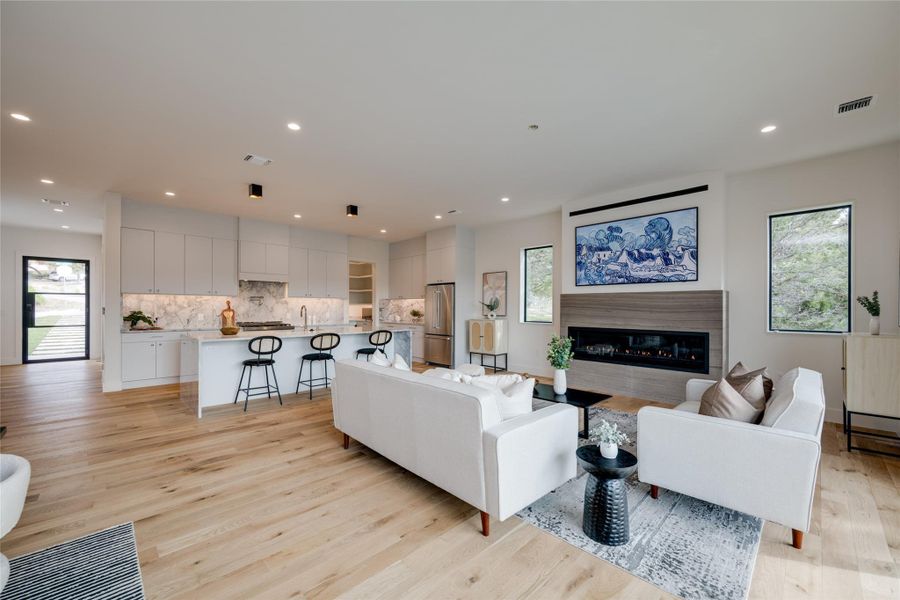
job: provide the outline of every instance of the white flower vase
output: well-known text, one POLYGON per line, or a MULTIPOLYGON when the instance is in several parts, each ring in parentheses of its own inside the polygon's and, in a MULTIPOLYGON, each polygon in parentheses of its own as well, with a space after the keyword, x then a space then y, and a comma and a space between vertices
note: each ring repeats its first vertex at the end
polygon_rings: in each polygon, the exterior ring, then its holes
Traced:
POLYGON ((618 452, 618 445, 613 443, 604 442, 600 442, 599 446, 602 456, 607 459, 616 459, 618 452))
POLYGON ((880 318, 876 316, 871 316, 869 323, 869 333, 872 335, 880 335, 880 318))
POLYGON ((554 372, 553 388, 555 395, 561 395, 565 394, 567 389, 566 372, 564 369, 556 369, 554 372))
POLYGON ((491 320, 497 319, 496 318, 497 316, 496 312, 492 311, 490 311, 489 313, 488 311, 487 318, 491 320))

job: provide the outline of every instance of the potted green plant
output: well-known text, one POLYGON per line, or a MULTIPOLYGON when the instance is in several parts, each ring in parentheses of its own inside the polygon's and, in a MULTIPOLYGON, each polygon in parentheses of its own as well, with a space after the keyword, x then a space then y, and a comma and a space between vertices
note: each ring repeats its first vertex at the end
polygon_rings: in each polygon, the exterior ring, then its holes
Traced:
POLYGON ((613 459, 617 457, 619 445, 631 442, 629 438, 624 432, 619 430, 617 424, 602 420, 598 430, 598 440, 601 454, 604 458, 613 459))
POLYGON ((123 317, 123 321, 129 322, 130 326, 130 329, 135 329, 138 323, 146 323, 149 329, 155 327, 156 320, 140 311, 132 311, 123 317))
POLYGON ((496 297, 492 297, 487 303, 483 302, 480 302, 488 311, 487 317, 490 319, 496 319, 496 312, 500 305, 500 299, 496 297))
POLYGON ((880 303, 877 290, 875 290, 870 298, 866 296, 858 296, 857 300, 865 309, 870 314, 869 330, 871 335, 880 335, 880 303))
POLYGON ((554 370, 554 377, 553 388, 555 394, 560 395, 565 394, 567 388, 566 377, 566 371, 571 365, 574 354, 571 349, 573 339, 569 337, 562 337, 554 335, 551 339, 548 345, 547 358, 554 370))
POLYGON ((412 309, 409 313, 414 320, 415 321, 419 321, 424 315, 424 314, 421 310, 417 309, 412 309))

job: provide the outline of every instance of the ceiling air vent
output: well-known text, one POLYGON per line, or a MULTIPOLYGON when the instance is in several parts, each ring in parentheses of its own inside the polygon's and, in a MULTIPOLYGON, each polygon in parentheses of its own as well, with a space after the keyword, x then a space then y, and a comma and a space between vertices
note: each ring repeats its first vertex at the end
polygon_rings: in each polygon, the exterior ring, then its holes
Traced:
POLYGON ((847 113, 853 111, 867 108, 874 104, 875 100, 875 95, 871 95, 865 97, 842 103, 837 105, 835 109, 835 116, 839 116, 847 113))
POLYGON ((258 166, 267 166, 272 164, 272 160, 258 155, 248 154, 242 159, 246 162, 258 166))

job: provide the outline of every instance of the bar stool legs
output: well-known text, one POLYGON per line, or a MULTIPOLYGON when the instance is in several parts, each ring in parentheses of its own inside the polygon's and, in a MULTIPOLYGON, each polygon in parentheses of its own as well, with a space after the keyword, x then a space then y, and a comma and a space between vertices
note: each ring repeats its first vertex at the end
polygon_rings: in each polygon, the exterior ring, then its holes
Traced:
POLYGON ((309 399, 312 399, 312 394, 314 387, 322 387, 328 388, 332 380, 328 373, 328 362, 336 360, 332 357, 327 359, 315 360, 308 360, 301 357, 301 366, 299 374, 295 393, 299 394, 301 385, 308 387, 309 399), (313 365, 317 362, 323 362, 324 372, 324 377, 313 378, 313 365), (309 379, 303 380, 303 372, 306 362, 309 362, 309 379), (321 386, 317 385, 317 382, 323 382, 321 386))
POLYGON ((280 405, 283 405, 283 403, 275 372, 274 365, 263 365, 266 379, 266 386, 251 386, 252 378, 253 365, 244 365, 242 371, 238 386, 233 403, 236 404, 239 398, 241 392, 245 392, 244 412, 248 411, 247 410, 250 397, 265 394, 271 399, 271 392, 275 391, 280 405), (272 381, 274 381, 274 385, 270 384, 269 371, 270 366, 272 370, 272 381), (245 372, 247 376, 246 387, 242 387, 244 383, 245 372), (250 393, 254 390, 263 390, 265 391, 250 393))

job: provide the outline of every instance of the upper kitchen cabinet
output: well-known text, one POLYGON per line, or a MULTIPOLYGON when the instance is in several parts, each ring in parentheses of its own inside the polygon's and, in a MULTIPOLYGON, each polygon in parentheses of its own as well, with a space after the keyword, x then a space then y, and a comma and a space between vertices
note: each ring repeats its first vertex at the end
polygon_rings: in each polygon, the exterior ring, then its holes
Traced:
POLYGON ((236 295, 238 290, 237 275, 236 242, 232 240, 216 239, 203 236, 185 235, 185 293, 199 295, 236 295))
POLYGON ((238 280, 237 241, 230 239, 212 238, 212 286, 214 295, 234 296, 238 294, 239 287, 238 280))
POLYGON ((455 272, 456 261, 455 256, 456 252, 455 247, 445 247, 447 248, 429 249, 426 256, 426 273, 427 283, 445 283, 456 281, 455 272))
POLYGON ((308 249, 291 247, 289 251, 289 262, 288 297, 309 297, 309 270, 308 249))
POLYGON ((185 294, 185 234, 155 231, 154 256, 155 266, 154 270, 155 282, 155 292, 162 294, 185 294))
POLYGON ((247 280, 282 282, 288 281, 289 265, 290 226, 280 224, 241 218, 239 222, 239 239, 240 243, 239 270, 239 278, 247 280))
POLYGON ((474 254, 474 237, 470 229, 453 226, 427 232, 426 237, 426 280, 428 284, 458 282, 465 280, 466 276, 462 271, 467 271, 471 260, 470 255, 474 254))
POLYGON ((154 269, 154 232, 140 229, 122 228, 121 233, 121 291, 125 293, 154 293, 155 288, 154 269))
POLYGON ((293 297, 334 298, 349 298, 348 240, 346 235, 295 227, 290 227, 289 240, 290 244, 288 265, 288 296, 293 297))
POLYGON ((426 249, 425 236, 390 244, 390 269, 389 278, 391 298, 424 298, 424 291, 426 275, 426 249))
POLYGON ((322 250, 308 249, 308 270, 307 297, 323 298, 326 297, 327 283, 327 268, 326 264, 327 256, 327 252, 322 250))
POLYGON ((326 297, 331 298, 340 298, 345 299, 349 297, 349 268, 348 257, 347 253, 333 252, 326 252, 326 297))

